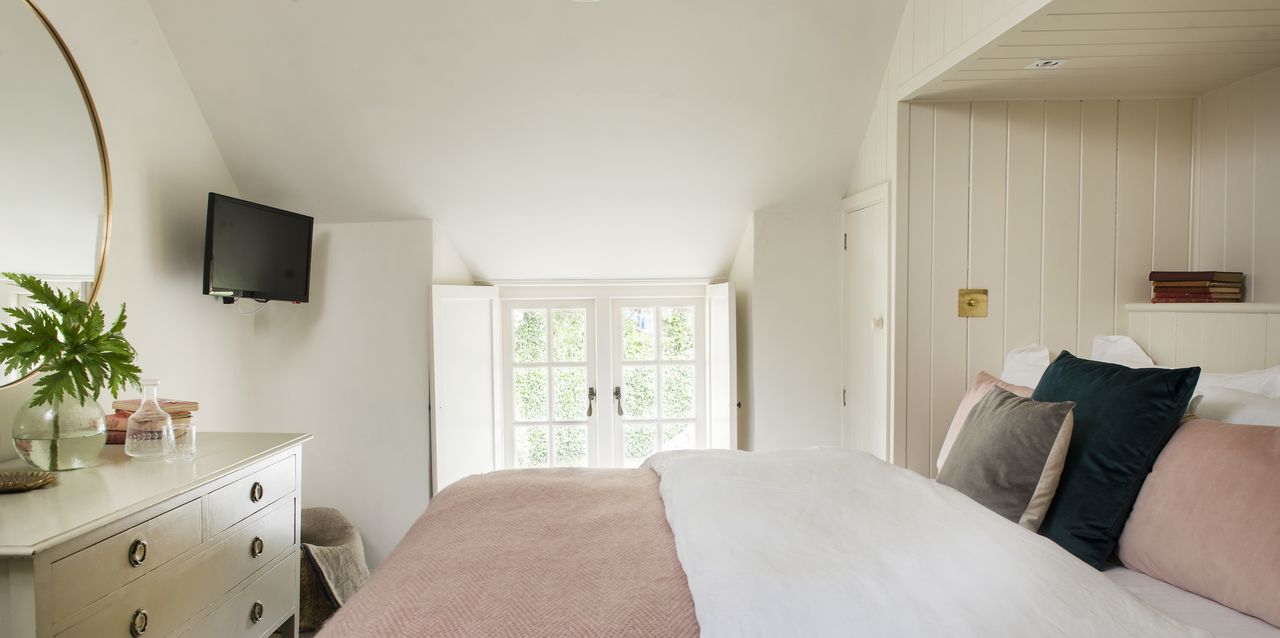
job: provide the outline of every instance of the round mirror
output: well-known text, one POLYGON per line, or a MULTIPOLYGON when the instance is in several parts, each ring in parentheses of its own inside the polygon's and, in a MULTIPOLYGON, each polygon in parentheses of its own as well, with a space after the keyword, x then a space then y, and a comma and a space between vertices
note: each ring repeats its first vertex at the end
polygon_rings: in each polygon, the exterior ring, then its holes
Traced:
MULTIPOLYGON (((101 126, 84 79, 64 42, 39 9, 29 0, 0 0, 0 111, 0 271, 37 275, 59 288, 75 290, 85 299, 96 299, 107 252, 111 218, 110 175, 101 126)), ((0 276, 0 308, 26 305, 25 293, 0 276)), ((26 380, 0 376, 0 388, 26 380)), ((0 310, 0 322, 9 320, 7 314, 0 310)))

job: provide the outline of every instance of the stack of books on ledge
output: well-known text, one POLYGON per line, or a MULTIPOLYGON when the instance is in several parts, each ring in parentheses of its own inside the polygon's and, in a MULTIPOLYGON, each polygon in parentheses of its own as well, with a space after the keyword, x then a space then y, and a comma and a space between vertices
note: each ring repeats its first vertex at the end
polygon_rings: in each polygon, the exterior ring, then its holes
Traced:
POLYGON ((1238 272, 1203 271, 1154 271, 1149 274, 1153 287, 1152 303, 1228 303, 1244 301, 1244 273, 1238 272))
MULTIPOLYGON (((124 444, 129 417, 139 408, 140 399, 115 400, 111 406, 116 412, 107 416, 107 444, 124 444)), ((159 402, 162 409, 170 415, 174 425, 183 425, 190 424, 192 419, 192 413, 199 409, 199 403, 192 401, 184 401, 165 399, 160 399, 159 402)))

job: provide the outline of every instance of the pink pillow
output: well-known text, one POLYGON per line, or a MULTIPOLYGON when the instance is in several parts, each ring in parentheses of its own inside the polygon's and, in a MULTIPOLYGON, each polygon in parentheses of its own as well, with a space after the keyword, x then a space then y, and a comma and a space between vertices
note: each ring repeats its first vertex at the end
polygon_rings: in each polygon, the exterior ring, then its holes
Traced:
POLYGON ((949 427, 940 450, 936 465, 937 469, 941 470, 948 455, 974 406, 994 387, 999 387, 1022 397, 1031 397, 1032 389, 1027 387, 1011 384, 989 374, 984 371, 979 373, 964 395, 949 427))
POLYGON ((1141 491, 1118 543, 1119 558, 1128 567, 1280 627, 1280 508, 1280 427, 1237 425, 1195 418, 1183 424, 1158 458, 1141 491))

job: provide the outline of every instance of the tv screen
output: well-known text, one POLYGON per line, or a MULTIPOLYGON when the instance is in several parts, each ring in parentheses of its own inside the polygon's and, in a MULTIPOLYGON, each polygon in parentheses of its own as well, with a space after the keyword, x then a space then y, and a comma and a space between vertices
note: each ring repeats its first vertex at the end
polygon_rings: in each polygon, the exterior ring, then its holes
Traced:
POLYGON ((309 301, 309 279, 314 218, 215 193, 209 193, 205 249, 204 294, 222 297, 227 303, 240 296, 262 301, 273 300, 304 302, 309 301))

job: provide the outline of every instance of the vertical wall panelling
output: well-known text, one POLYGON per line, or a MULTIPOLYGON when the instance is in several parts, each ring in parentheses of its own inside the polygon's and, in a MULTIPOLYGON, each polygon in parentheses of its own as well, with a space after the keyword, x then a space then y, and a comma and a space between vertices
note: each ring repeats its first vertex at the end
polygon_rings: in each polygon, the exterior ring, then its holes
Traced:
POLYGON ((940 59, 947 52, 946 41, 946 3, 950 0, 917 0, 921 2, 927 2, 929 6, 926 25, 928 41, 926 45, 927 57, 927 64, 932 64, 940 59))
POLYGON ((1200 269, 1225 269, 1245 271, 1249 276, 1246 285, 1249 302, 1280 302, 1280 258, 1274 248, 1280 244, 1280 131, 1280 68, 1221 87, 1201 96, 1197 116, 1200 123, 1196 161, 1196 213, 1197 245, 1193 267, 1200 269))
MULTIPOLYGON (((1266 341, 1266 359, 1265 366, 1270 367, 1280 364, 1280 338, 1268 338, 1266 341)), ((1267 335, 1280 335, 1280 315, 1268 315, 1267 320, 1267 335)))
POLYGON ((1046 266, 1043 272, 1042 309, 1042 341, 1053 350, 1067 349, 1078 352, 1077 339, 1081 181, 1081 102, 1064 101, 1045 103, 1045 143, 1043 255, 1046 266))
POLYGON ((1008 170, 1006 240, 1005 248, 1006 280, 1005 332, 1002 353, 1016 347, 1040 341, 1040 315, 1043 215, 1044 121, 1044 104, 1040 102, 1013 102, 1008 105, 1008 170))
POLYGON ((1157 100, 1156 106, 1157 114, 1156 144, 1159 151, 1155 178, 1154 245, 1153 270, 1185 270, 1190 268, 1191 215, 1187 214, 1190 209, 1194 116, 1194 102, 1183 99, 1157 100))
POLYGON ((908 243, 908 302, 906 311, 907 323, 907 391, 909 395, 906 405, 906 456, 908 468, 929 475, 931 421, 929 396, 931 363, 933 210, 934 125, 933 106, 913 105, 909 109, 909 130, 908 243))
POLYGON ((1155 168, 1158 162, 1156 155, 1156 113, 1154 101, 1146 100, 1120 101, 1118 118, 1117 163, 1117 223, 1115 239, 1116 251, 1116 298, 1115 302, 1116 330, 1123 333, 1127 324, 1124 303, 1149 299, 1150 291, 1148 276, 1152 266, 1155 168))
POLYGON ((1254 123, 1255 79, 1249 78, 1227 86, 1226 153, 1224 165, 1225 173, 1223 199, 1223 266, 1225 270, 1253 272, 1252 252, 1254 176, 1253 172, 1254 152, 1254 123))
MULTIPOLYGON (((998 373, 1007 350, 1035 342, 1089 356, 1094 335, 1123 333, 1127 326, 1126 304, 1149 299, 1147 276, 1156 254, 1186 260, 1189 248, 1191 162, 1189 154, 1194 108, 1189 100, 1112 100, 909 104, 904 114, 908 151, 896 173, 905 176, 907 248, 905 422, 907 467, 927 474, 966 384, 980 369, 998 373), (960 320, 956 315, 956 291, 965 287, 988 288, 991 293, 989 317, 960 320)), ((1174 341, 1175 331, 1216 330, 1219 326, 1178 325, 1168 313, 1155 313, 1133 332, 1144 339, 1174 341)), ((1168 361, 1192 357, 1192 353, 1162 352, 1168 361)))
POLYGON ((1199 171, 1197 211, 1196 263, 1194 267, 1200 269, 1221 269, 1225 266, 1223 217, 1224 213, 1225 174, 1228 87, 1223 87, 1205 94, 1200 99, 1200 135, 1197 165, 1199 171))
POLYGON ((1248 286, 1252 301, 1280 302, 1280 237, 1280 70, 1259 77, 1257 92, 1255 152, 1254 179, 1255 189, 1254 252, 1253 269, 1248 286))
POLYGON ((1149 304, 1136 304, 1130 312, 1130 336, 1149 353, 1158 365, 1200 366, 1207 372, 1226 373, 1260 369, 1280 363, 1271 344, 1280 344, 1280 314, 1274 313, 1280 306, 1269 304, 1203 306, 1188 312, 1149 304))
POLYGON ((967 321, 968 341, 966 379, 971 380, 981 370, 998 375, 1001 368, 1005 325, 1005 263, 1008 130, 1008 104, 1001 102, 972 104, 972 136, 969 229, 969 260, 968 287, 989 289, 989 317, 984 321, 967 321))
POLYGON ((1089 101, 1082 104, 1080 239, 1079 252, 1079 297, 1076 348, 1087 357, 1094 336, 1100 334, 1115 334, 1116 320, 1113 306, 1116 286, 1116 208, 1118 103, 1114 101, 1089 101))
POLYGON ((980 0, 963 0, 963 20, 962 33, 977 33, 983 24, 983 5, 988 3, 981 2, 980 0))
POLYGON ((912 63, 907 78, 913 77, 919 70, 925 68, 929 62, 928 44, 930 40, 929 25, 929 14, 931 6, 931 0, 909 0, 910 4, 907 8, 914 16, 912 35, 912 63))
POLYGON ((964 0, 945 0, 944 42, 946 51, 954 50, 962 43, 964 32, 964 0))
POLYGON ((931 459, 937 457, 955 409, 966 387, 966 320, 957 316, 957 291, 967 286, 969 205, 971 106, 966 103, 935 104, 934 191, 933 216, 933 303, 931 391, 932 406, 931 459))

